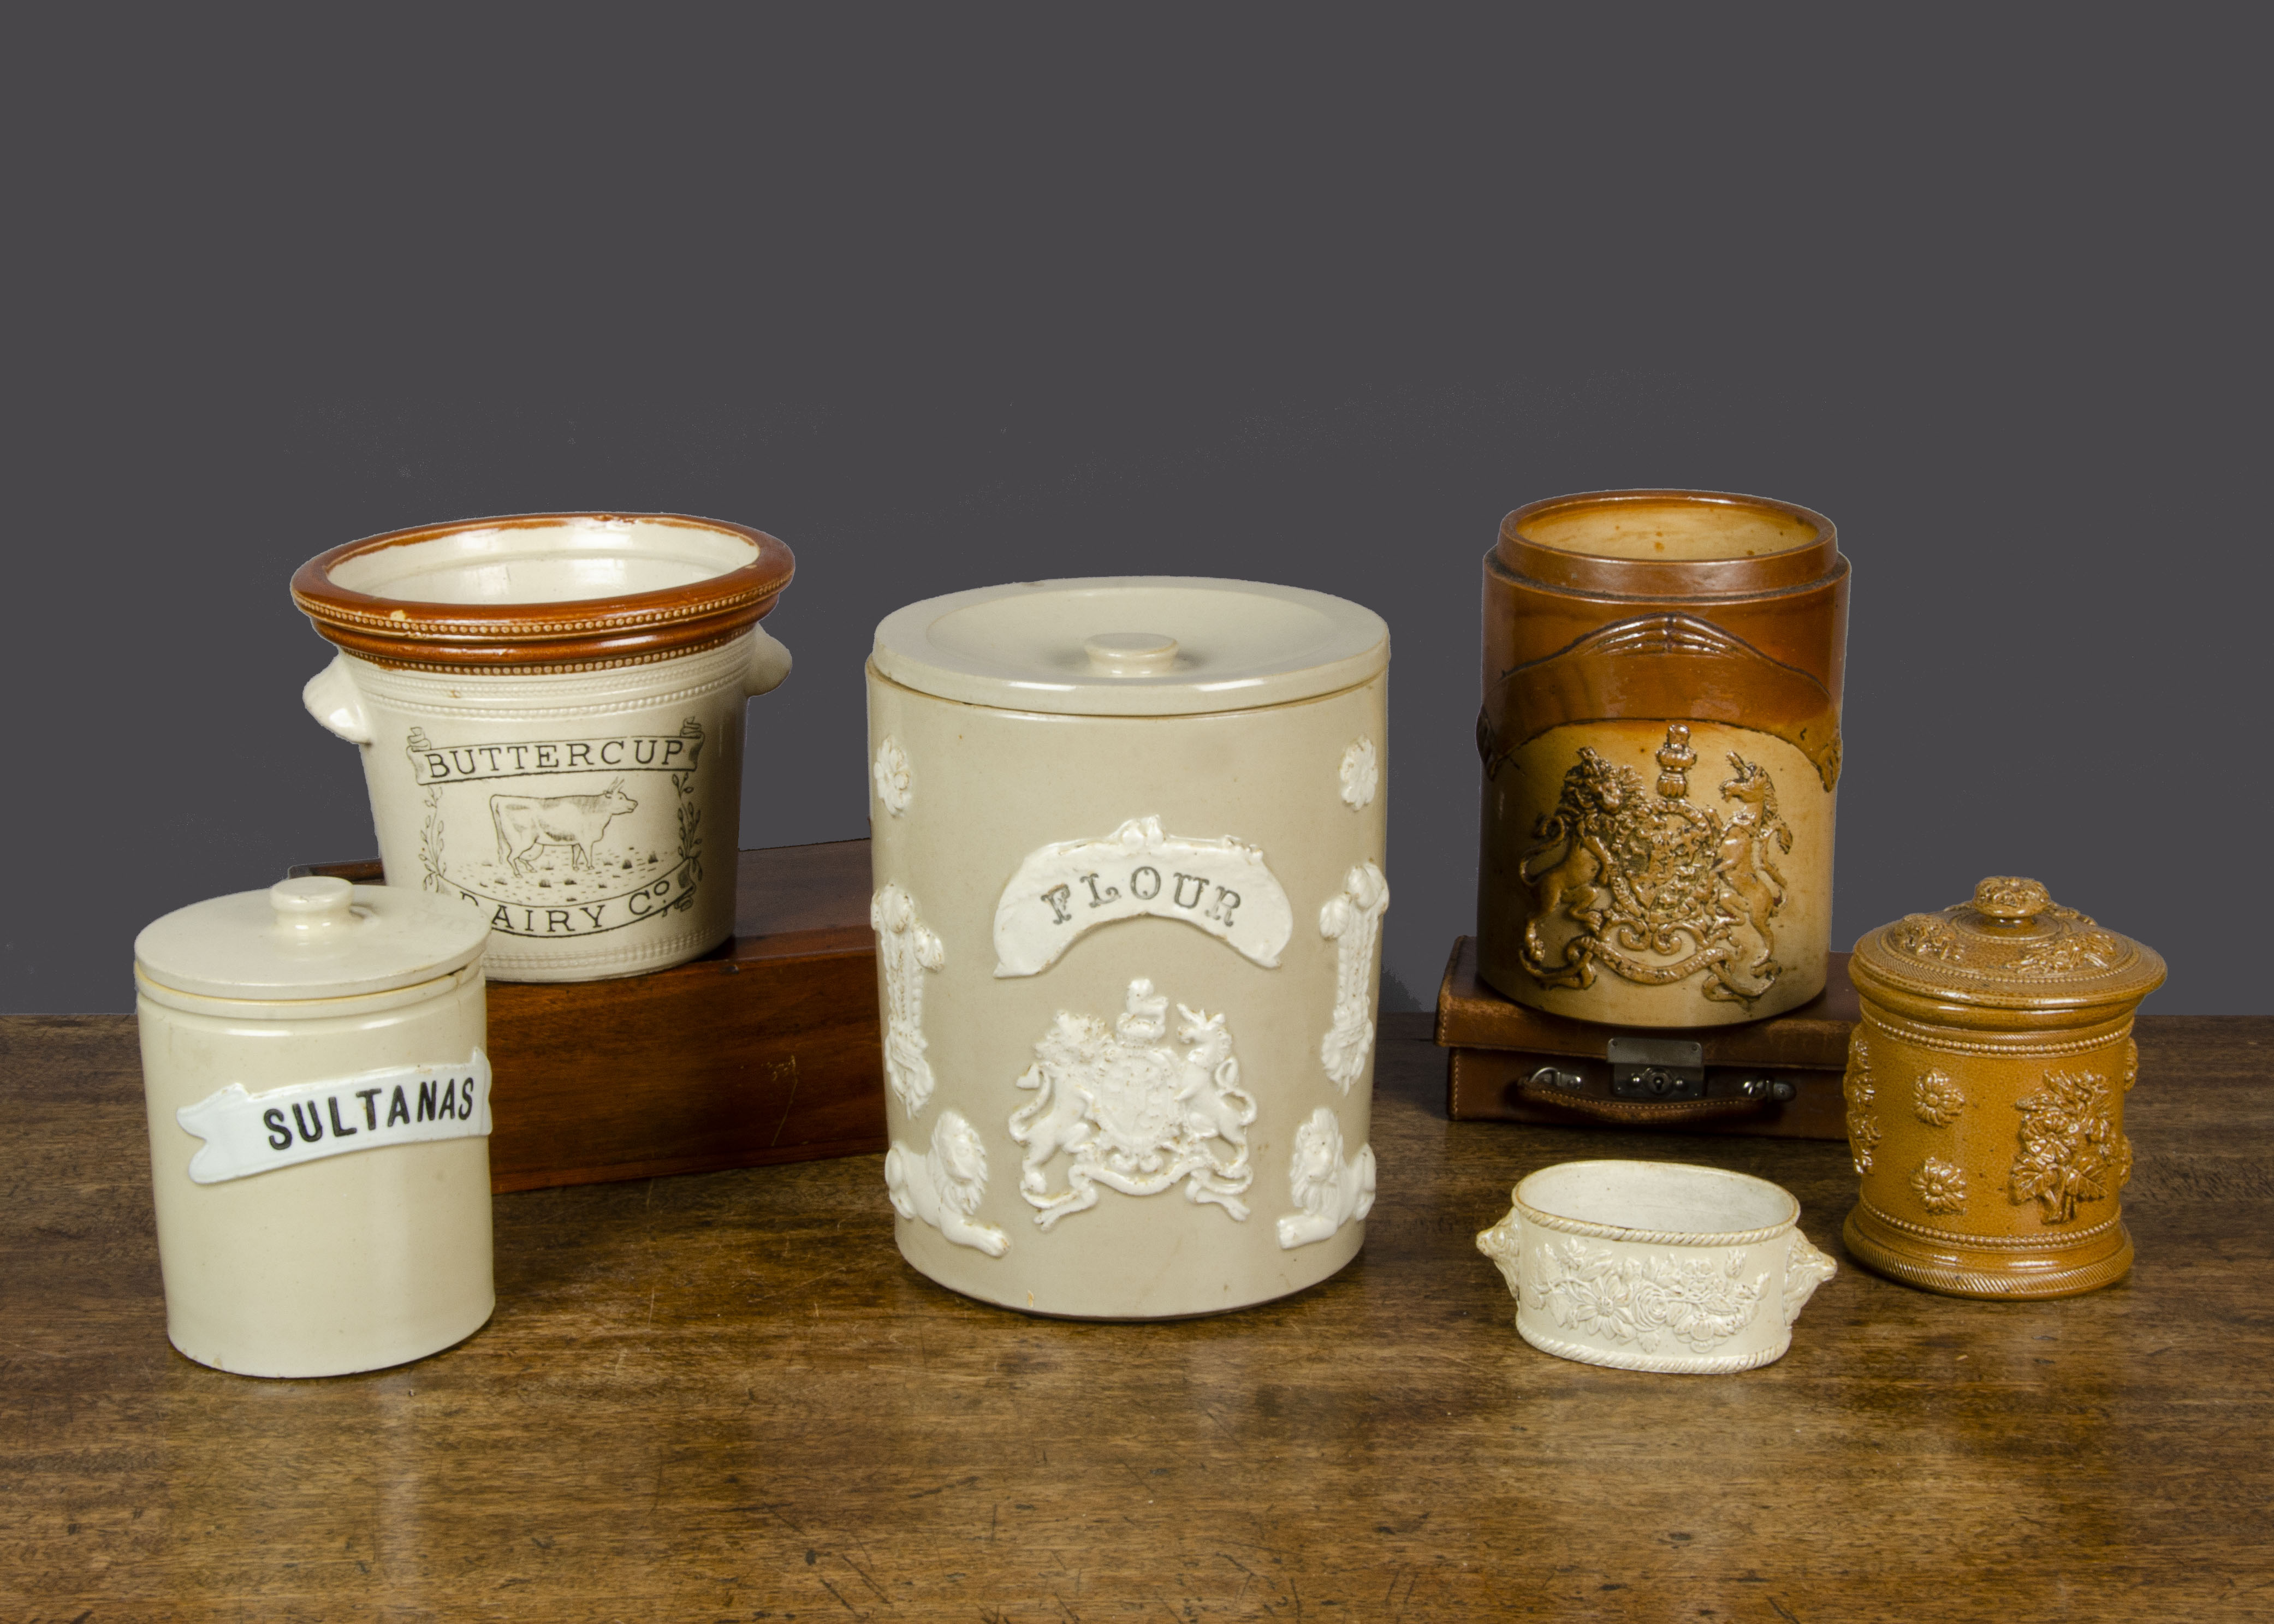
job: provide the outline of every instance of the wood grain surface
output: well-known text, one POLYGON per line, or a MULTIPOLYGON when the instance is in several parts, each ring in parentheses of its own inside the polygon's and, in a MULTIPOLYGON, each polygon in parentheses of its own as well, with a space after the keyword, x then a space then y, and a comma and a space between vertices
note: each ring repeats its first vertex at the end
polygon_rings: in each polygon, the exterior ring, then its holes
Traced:
MULTIPOLYGON (((877 1016, 868 839, 740 851, 734 936, 704 957, 648 974, 570 983, 491 981, 487 988, 487 1051, 494 1069, 492 1188, 516 1191, 881 1152, 886 1146, 881 1039, 877 1016)), ((332 875, 362 883, 384 883, 379 859, 298 866, 290 873, 332 875)))
POLYGON ((1282 1303, 1219 1319, 1136 1327, 1036 1320, 970 1304, 926 1282, 897 1258, 876 1156, 498 1197, 498 1315, 467 1343, 410 1367, 336 1381, 255 1381, 199 1368, 165 1343, 132 1024, 113 1017, 0 1021, 0 1617, 13 1620, 1121 1619, 2214 1620, 2273 1618, 2274 1184, 2267 1167, 2273 1020, 2143 1020, 2143 1074, 2128 1111, 2140 1160, 2127 1200, 2141 1264, 2126 1283, 2077 1300, 2006 1305, 1928 1297, 1847 1266, 1837 1235, 1856 1186, 1841 1147, 1794 1140, 1653 1137, 1650 1154, 1743 1168, 1794 1189, 1809 1237, 1842 1259, 1779 1365, 1725 1379, 1636 1375, 1555 1361, 1517 1342, 1505 1288, 1472 1244, 1525 1171, 1580 1155, 1635 1154, 1632 1135, 1443 1119, 1443 1056, 1414 1016, 1387 1023, 1374 1128, 1381 1188, 1365 1253, 1337 1280, 1282 1303))

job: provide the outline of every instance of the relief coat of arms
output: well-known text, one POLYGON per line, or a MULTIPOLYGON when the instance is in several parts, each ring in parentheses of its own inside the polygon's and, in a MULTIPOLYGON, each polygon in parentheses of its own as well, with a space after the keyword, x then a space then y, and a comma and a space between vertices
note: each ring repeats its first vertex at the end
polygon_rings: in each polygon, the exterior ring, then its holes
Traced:
POLYGON ((1652 795, 1638 773, 1584 748, 1563 779, 1557 807, 1540 819, 1520 874, 1533 896, 1521 955, 1524 968, 1546 987, 1593 987, 1598 964, 1631 982, 1666 986, 1704 974, 1701 992, 1709 999, 1750 1003, 1769 991, 1779 974, 1772 922, 1787 893, 1773 854, 1792 851, 1793 832, 1778 814, 1774 785, 1766 770, 1730 753, 1735 775, 1719 787, 1730 812, 1690 801, 1687 772, 1698 761, 1686 725, 1673 724, 1655 757, 1661 770, 1652 795))
POLYGON ((1223 1013, 1209 1016, 1178 1004, 1178 1042, 1168 1043, 1167 998, 1155 994, 1151 981, 1140 978, 1128 985, 1125 1009, 1111 1028, 1091 1015, 1062 1011, 1035 1048, 1035 1060, 1017 1083, 1038 1096, 1011 1116, 1011 1136, 1023 1147, 1020 1192, 1038 1210, 1035 1222, 1043 1229, 1097 1204, 1100 1185, 1135 1197, 1160 1193, 1182 1180, 1190 1202, 1218 1204, 1235 1219, 1246 1220, 1250 1209, 1239 1199, 1254 1180, 1246 1130, 1257 1116, 1254 1099, 1239 1086, 1239 1064, 1223 1013), (1071 1157, 1064 1189, 1050 1191, 1046 1166, 1062 1152, 1071 1157))

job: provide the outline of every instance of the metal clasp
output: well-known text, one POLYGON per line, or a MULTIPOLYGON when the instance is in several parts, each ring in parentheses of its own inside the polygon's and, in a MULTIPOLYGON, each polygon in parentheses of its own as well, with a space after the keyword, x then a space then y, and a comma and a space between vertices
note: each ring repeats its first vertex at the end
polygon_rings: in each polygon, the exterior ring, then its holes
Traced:
POLYGON ((1615 1097, 1643 1100, 1697 1100, 1706 1098, 1706 1076, 1701 1042, 1658 1038, 1614 1037, 1607 1041, 1607 1057, 1610 1064, 1612 1093, 1615 1097))

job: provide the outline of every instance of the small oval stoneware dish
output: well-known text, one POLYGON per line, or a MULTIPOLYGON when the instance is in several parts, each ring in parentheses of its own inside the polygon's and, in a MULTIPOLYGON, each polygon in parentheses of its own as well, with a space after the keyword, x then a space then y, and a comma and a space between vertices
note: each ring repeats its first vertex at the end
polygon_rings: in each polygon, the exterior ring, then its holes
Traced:
POLYGON ((2133 1266, 2134 1244, 2121 1220, 2121 1191, 2133 1172, 2123 1110, 2139 1069, 2132 1024, 2138 1004, 2165 978, 2165 964, 2155 952, 2053 901, 2037 881, 1999 876, 1981 881, 1970 901, 1932 914, 1914 914, 1858 941, 1849 969, 1861 1004, 1843 1084, 1850 1149, 1862 1189, 1843 1230, 1849 1252, 1871 1270, 1930 1290, 1990 1299, 2075 1296, 2120 1280, 2133 1266))
POLYGON ((1790 1346, 1792 1324, 1818 1286, 1835 1274, 1837 1265, 1798 1232, 1799 1202, 1773 1183, 1721 1169, 1636 1161, 1604 1160, 1561 1163, 1532 1174, 1515 1186, 1510 1214, 1477 1237, 1478 1249, 1498 1266, 1517 1305, 1515 1327, 1530 1345, 1562 1358, 1623 1369, 1686 1374, 1729 1373, 1767 1365, 1790 1346))
POLYGON ((486 962, 495 980, 570 981, 653 971, 702 955, 733 932, 745 700, 775 687, 789 671, 790 655, 759 626, 792 576, 791 552, 778 539, 740 525, 672 515, 553 514, 470 521, 387 533, 332 550, 302 566, 291 583, 295 601, 341 653, 304 690, 307 708, 326 728, 360 747, 387 881, 477 903, 496 936, 486 962))
POLYGON ((134 964, 158 1244, 170 1341, 192 1360, 243 1375, 310 1378, 382 1368, 439 1351, 478 1329, 493 1308, 483 953, 492 936, 479 912, 460 898, 312 876, 195 904, 156 920, 136 938, 134 964))

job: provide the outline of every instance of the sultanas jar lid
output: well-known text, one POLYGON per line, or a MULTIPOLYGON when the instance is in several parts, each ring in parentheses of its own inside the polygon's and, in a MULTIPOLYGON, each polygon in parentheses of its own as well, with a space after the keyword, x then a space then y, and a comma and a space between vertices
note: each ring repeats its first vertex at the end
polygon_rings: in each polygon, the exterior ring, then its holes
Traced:
POLYGON ((1866 989, 1875 982, 1948 1004, 2018 1011, 2066 1010, 2135 1004, 2165 980, 2165 964, 2154 951, 2103 927, 2074 909, 2055 905, 2044 885, 2025 877, 1995 876, 1980 881, 1970 901, 1932 914, 1915 914, 1867 934, 1856 945, 1851 974, 1866 989))
POLYGON ((1386 668, 1389 652, 1389 629, 1378 613, 1347 600, 1307 589, 1205 577, 1117 576, 1013 583, 960 592, 913 604, 885 618, 877 629, 872 663, 884 678, 920 692, 964 703, 1057 714, 1103 716, 1170 716, 1255 708, 1317 697, 1364 683, 1386 668))
POLYGON ((313 876, 285 880, 267 889, 215 898, 178 909, 147 926, 135 939, 135 959, 141 976, 162 988, 202 996, 264 1003, 334 998, 393 990, 447 975, 478 960, 489 939, 489 922, 475 906, 463 899, 402 888, 354 885, 340 878, 313 876))

